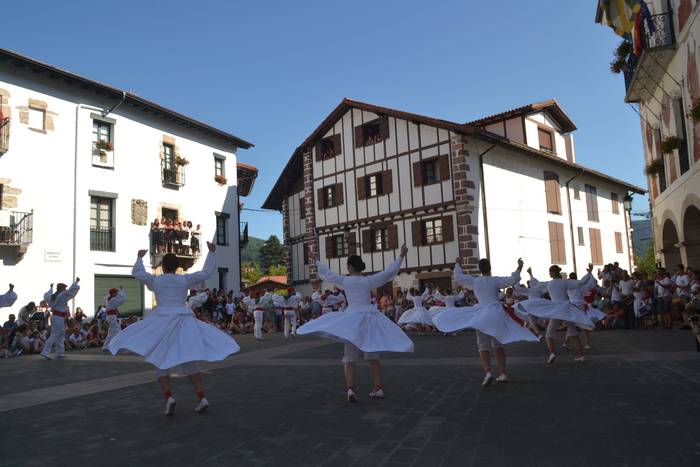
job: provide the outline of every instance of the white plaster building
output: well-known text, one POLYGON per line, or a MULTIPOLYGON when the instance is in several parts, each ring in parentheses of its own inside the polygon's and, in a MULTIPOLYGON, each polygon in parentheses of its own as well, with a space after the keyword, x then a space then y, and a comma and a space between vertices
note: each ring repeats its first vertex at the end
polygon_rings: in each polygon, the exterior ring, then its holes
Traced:
POLYGON ((641 54, 628 56, 624 71, 626 93, 625 102, 638 104, 644 151, 644 161, 647 172, 656 258, 670 269, 680 263, 700 269, 700 118, 694 120, 688 115, 690 107, 700 102, 700 84, 697 53, 700 42, 700 2, 696 0, 648 0, 646 3, 650 11, 652 28, 645 20, 641 24, 641 54), (669 151, 663 143, 674 136, 680 140, 677 148, 669 151))
POLYGON ((452 265, 459 254, 472 270, 480 257, 490 257, 495 272, 511 272, 519 255, 543 277, 551 263, 560 264, 565 271, 583 272, 590 261, 598 265, 616 261, 631 269, 630 235, 622 199, 630 193, 643 193, 643 189, 575 163, 573 136, 574 125, 554 100, 532 104, 470 123, 451 122, 345 99, 295 151, 263 206, 282 211, 290 282, 308 293, 317 271, 308 258, 310 251, 336 271, 345 272, 345 258, 350 254, 361 254, 370 272, 381 270, 396 257, 402 242, 411 247, 404 267, 392 286, 410 287, 433 281, 449 287, 452 265))
MULTIPOLYGON (((38 303, 51 282, 70 282, 77 274, 81 279, 81 290, 74 303, 90 316, 109 288, 124 285, 130 298, 121 311, 139 314, 152 308, 153 297, 130 276, 137 250, 149 247, 150 223, 156 218, 177 218, 201 225, 202 250, 206 251, 205 241, 210 240, 218 244, 216 253, 219 272, 206 286, 239 289, 239 195, 247 195, 258 172, 254 167, 237 163, 237 149, 252 147, 249 142, 131 94, 0 48, 0 90, 3 120, 0 154, 0 283, 14 282, 19 298, 13 309, 2 309, 1 320, 31 300, 38 303), (178 158, 188 160, 188 165, 178 165, 178 158), (98 139, 103 149, 95 147, 98 139)), ((180 251, 182 269, 201 268, 204 255, 180 251)), ((162 255, 150 255, 156 274, 162 255)))

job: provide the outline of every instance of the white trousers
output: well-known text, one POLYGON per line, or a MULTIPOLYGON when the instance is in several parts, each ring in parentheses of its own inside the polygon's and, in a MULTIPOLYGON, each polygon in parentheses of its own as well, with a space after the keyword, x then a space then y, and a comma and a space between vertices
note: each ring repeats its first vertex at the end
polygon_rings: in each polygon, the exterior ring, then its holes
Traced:
POLYGON ((107 315, 106 321, 108 324, 108 333, 104 343, 103 348, 106 348, 110 341, 120 333, 121 329, 116 315, 107 315))
POLYGON ((262 310, 256 310, 253 312, 254 322, 254 337, 257 339, 262 339, 263 335, 262 330, 263 327, 264 313, 262 310))
POLYGON ((284 333, 285 337, 289 337, 290 333, 290 324, 291 326, 291 334, 296 336, 297 320, 296 312, 292 310, 284 310, 284 333))
POLYGON ((50 335, 45 344, 42 354, 46 355, 50 354, 53 346, 56 345, 56 355, 63 355, 65 350, 65 319, 56 315, 51 315, 51 326, 50 335))

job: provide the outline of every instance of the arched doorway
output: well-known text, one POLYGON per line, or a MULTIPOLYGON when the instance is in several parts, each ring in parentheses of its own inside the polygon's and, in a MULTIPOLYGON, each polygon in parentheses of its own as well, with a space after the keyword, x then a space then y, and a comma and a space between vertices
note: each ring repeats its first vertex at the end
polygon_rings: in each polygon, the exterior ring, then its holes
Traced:
POLYGON ((681 257, 680 250, 678 246, 679 240, 676 228, 672 221, 669 218, 664 224, 662 234, 662 250, 665 266, 668 270, 672 270, 677 264, 681 263, 681 257))
POLYGON ((686 209, 684 216, 683 229, 687 260, 688 265, 694 269, 700 269, 700 209, 691 205, 686 209))

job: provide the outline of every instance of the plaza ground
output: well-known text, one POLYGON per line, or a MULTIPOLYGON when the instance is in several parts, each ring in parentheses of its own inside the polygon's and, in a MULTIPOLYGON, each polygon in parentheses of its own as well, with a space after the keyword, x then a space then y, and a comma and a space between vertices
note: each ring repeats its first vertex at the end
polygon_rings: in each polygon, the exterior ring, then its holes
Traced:
POLYGON ((186 377, 173 381, 178 413, 172 417, 162 416, 163 402, 151 368, 136 357, 112 357, 96 351, 73 352, 64 360, 45 361, 36 355, 0 361, 0 466, 295 466, 299 465, 360 466, 676 466, 700 465, 700 357, 689 331, 620 331, 595 332, 586 363, 574 363, 572 352, 562 352, 555 365, 546 366, 544 344, 525 343, 508 346, 510 381, 483 388, 473 332, 447 337, 441 335, 411 336, 416 344, 415 354, 384 354, 386 400, 370 400, 366 397, 371 385, 367 364, 360 364, 357 385, 361 403, 352 406, 344 401, 340 344, 313 338, 284 339, 280 334, 267 335, 263 343, 249 336, 236 336, 243 350, 222 362, 206 365, 205 383, 212 410, 202 416, 193 412, 195 401, 186 377))

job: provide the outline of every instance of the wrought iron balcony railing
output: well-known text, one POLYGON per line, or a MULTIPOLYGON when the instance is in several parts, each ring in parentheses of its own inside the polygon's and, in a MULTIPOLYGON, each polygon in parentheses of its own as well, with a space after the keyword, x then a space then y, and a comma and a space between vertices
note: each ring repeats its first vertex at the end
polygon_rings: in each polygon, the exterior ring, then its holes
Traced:
POLYGON ((113 228, 101 228, 91 227, 90 234, 90 249, 93 251, 115 251, 115 242, 114 235, 115 233, 113 228))
POLYGON ((163 187, 164 186, 180 187, 185 185, 185 166, 176 164, 172 161, 167 163, 164 159, 161 163, 161 174, 163 187))
POLYGON ((4 225, 0 225, 0 246, 25 246, 31 244, 33 240, 33 212, 28 212, 10 211, 8 218, 9 222, 3 222, 4 225))
MULTIPOLYGON (((673 25, 673 18, 669 12, 652 15, 652 21, 653 29, 647 21, 642 21, 642 32, 641 36, 642 46, 642 53, 655 49, 668 46, 675 44, 676 40, 673 25)), ((628 92, 641 58, 631 53, 624 69, 625 88, 628 92)))
POLYGON ((5 118, 0 119, 0 155, 6 153, 9 149, 10 124, 10 119, 5 117, 5 118))

